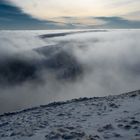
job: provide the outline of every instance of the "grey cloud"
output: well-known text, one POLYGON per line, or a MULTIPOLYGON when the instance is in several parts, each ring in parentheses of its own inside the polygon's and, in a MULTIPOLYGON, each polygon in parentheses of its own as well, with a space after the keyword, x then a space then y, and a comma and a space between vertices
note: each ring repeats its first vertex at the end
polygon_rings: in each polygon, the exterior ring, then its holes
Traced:
MULTIPOLYGON (((118 16, 110 17, 86 17, 81 19, 80 17, 62 17, 56 18, 56 20, 64 20, 66 24, 69 23, 71 23, 73 25, 73 29, 74 27, 77 28, 81 28, 85 29, 83 28, 96 29, 107 29, 105 28, 109 29, 112 28, 116 29, 120 28, 127 29, 140 28, 140 23, 139 19, 135 20, 134 19, 132 20, 126 19, 128 18, 122 18, 126 16, 127 17, 125 14, 123 17, 116 17, 118 16), (90 23, 90 26, 87 21, 87 23, 80 23, 80 20, 85 20, 83 19, 93 21, 100 20, 100 21, 99 25, 95 25, 90 23)), ((136 15, 136 13, 133 13, 133 15, 136 15)), ((55 19, 55 18, 51 20, 54 20, 55 22, 55 19)))
POLYGON ((73 28, 76 26, 72 26, 74 25, 68 23, 66 24, 52 21, 48 20, 42 20, 35 18, 30 15, 27 14, 23 12, 21 8, 16 6, 12 3, 9 3, 11 2, 5 0, 1 0, 0 3, 0 29, 7 29, 5 30, 14 29, 27 29, 32 30, 32 29, 36 30, 47 29, 54 29, 73 28))
POLYGON ((131 20, 125 19, 121 17, 97 17, 94 19, 98 19, 106 22, 106 23, 101 25, 100 27, 103 28, 101 27, 106 28, 125 28, 123 29, 128 28, 140 28, 140 21, 131 20))

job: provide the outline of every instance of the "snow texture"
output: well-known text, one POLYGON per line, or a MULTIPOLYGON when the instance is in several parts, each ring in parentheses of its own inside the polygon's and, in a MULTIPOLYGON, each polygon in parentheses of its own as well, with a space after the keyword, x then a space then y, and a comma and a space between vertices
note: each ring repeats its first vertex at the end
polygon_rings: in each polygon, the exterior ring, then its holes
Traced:
POLYGON ((108 139, 115 140, 140 140, 140 91, 134 91, 136 92, 131 92, 123 94, 103 97, 86 98, 74 99, 69 101, 63 102, 56 102, 46 105, 21 111, 20 112, 6 113, 0 116, 0 140, 69 140, 67 139, 76 140, 104 140, 108 139))

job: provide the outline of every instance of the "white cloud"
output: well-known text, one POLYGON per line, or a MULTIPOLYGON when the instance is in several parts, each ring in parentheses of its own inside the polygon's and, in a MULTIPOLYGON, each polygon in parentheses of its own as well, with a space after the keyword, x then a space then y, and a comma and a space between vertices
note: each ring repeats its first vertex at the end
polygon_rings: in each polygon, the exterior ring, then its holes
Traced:
MULTIPOLYGON (((59 44, 60 50, 61 51, 61 47, 65 47, 65 50, 71 54, 78 62, 78 63, 82 65, 84 72, 78 79, 71 82, 56 79, 56 77, 44 69, 43 73, 39 73, 41 79, 43 77, 43 81, 36 82, 32 81, 28 81, 22 84, 20 83, 16 85, 12 86, 8 85, 4 87, 0 87, 0 99, 4 102, 0 102, 1 106, 0 111, 20 109, 24 107, 35 105, 44 104, 56 100, 64 100, 74 98, 89 96, 102 96, 110 94, 116 94, 133 90, 139 89, 140 77, 140 46, 139 48, 140 40, 139 38, 140 34, 140 30, 110 30, 107 32, 93 32, 89 33, 79 34, 64 36, 56 38, 52 38, 40 41, 36 37, 41 34, 48 33, 48 31, 36 31, 33 33, 28 31, 24 32, 12 32, 10 31, 6 33, 3 32, 0 36, 0 41, 2 45, 5 40, 1 37, 4 36, 8 38, 10 43, 7 46, 7 55, 13 51, 15 41, 16 45, 22 48, 26 47, 29 51, 34 45, 41 47, 50 44, 59 44), (18 35, 17 40, 15 37, 18 35), (9 102, 9 104, 6 103, 9 102)), ((22 55, 28 60, 34 54, 30 53, 26 53, 26 55, 22 55)), ((38 57, 32 62, 36 63, 35 62, 38 57)), ((7 56, 3 56, 4 60, 7 56)), ((2 49, 0 51, 2 54, 2 49)))
POLYGON ((42 0, 26 0, 22 1, 16 0, 8 0, 11 1, 22 8, 24 12, 25 12, 32 15, 32 16, 37 17, 43 19, 58 17, 63 16, 87 16, 118 16, 122 15, 127 14, 130 12, 133 12, 139 9, 140 1, 138 0, 132 1, 134 0, 121 0, 115 1, 109 0, 103 1, 105 0, 78 0, 74 1, 70 0, 46 0, 48 1, 42 0))

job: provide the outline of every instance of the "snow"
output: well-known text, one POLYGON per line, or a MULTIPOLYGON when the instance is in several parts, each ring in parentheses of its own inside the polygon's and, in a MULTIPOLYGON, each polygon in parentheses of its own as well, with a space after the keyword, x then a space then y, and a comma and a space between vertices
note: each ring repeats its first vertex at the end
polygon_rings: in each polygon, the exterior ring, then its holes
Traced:
POLYGON ((69 101, 63 102, 56 102, 46 105, 21 111, 20 112, 8 113, 0 116, 0 139, 3 140, 63 140, 67 139, 78 140, 103 140, 107 139, 116 140, 136 140, 140 139, 140 91, 131 92, 119 95, 115 95, 103 97, 86 98, 74 99, 69 101))

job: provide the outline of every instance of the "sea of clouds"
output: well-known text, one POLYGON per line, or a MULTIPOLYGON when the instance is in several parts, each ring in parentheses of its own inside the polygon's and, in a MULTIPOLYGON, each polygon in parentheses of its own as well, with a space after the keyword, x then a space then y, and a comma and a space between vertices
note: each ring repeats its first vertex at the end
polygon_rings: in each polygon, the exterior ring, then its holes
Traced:
MULTIPOLYGON (((3 65, 8 64, 11 59, 23 61, 26 63, 30 62, 34 66, 38 67, 36 71, 38 77, 34 79, 29 79, 27 78, 21 81, 18 81, 13 84, 14 78, 13 76, 12 85, 6 75, 1 75, 0 80, 1 84, 0 89, 0 113, 9 111, 13 111, 42 104, 46 104, 50 102, 82 97, 88 97, 99 96, 112 95, 139 89, 140 77, 140 30, 108 30, 104 31, 100 30, 101 31, 97 31, 73 34, 62 36, 50 38, 40 38, 40 35, 50 33, 61 32, 63 31, 0 31, 0 69, 3 69, 3 65), (47 67, 41 67, 44 63, 40 66, 40 62, 45 62, 49 60, 49 64, 53 61, 59 62, 62 65, 61 68, 49 69, 49 71, 47 67), (54 47, 51 51, 51 55, 47 53, 45 55, 36 50, 46 46, 54 47), (60 71, 62 74, 63 68, 68 74, 71 67, 74 68, 74 73, 70 71, 69 77, 57 78, 59 77, 55 75, 60 75, 60 71), (75 72, 77 70, 76 65, 81 66, 77 68, 81 69, 79 73, 75 72), (60 54, 66 57, 56 57, 56 54, 60 54), (73 73, 76 78, 71 79, 70 79, 73 73), (60 62, 64 63, 63 66, 60 62), (59 61, 56 59, 60 59, 59 61)), ((21 76, 18 72, 17 75, 21 76)))

